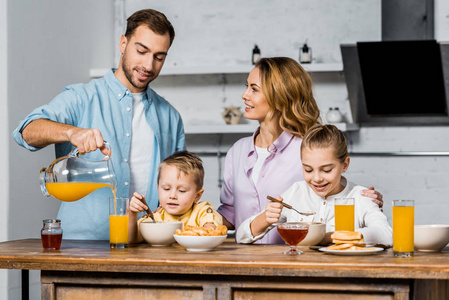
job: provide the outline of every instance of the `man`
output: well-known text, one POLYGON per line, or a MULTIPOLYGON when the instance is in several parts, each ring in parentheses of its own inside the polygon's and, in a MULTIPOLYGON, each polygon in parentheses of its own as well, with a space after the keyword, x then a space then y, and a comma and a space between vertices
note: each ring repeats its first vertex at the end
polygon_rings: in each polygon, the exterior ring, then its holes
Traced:
MULTIPOLYGON (((85 159, 100 160, 109 153, 104 144, 106 140, 111 146, 111 158, 116 175, 117 197, 130 197, 135 191, 146 196, 147 202, 153 211, 158 205, 157 187, 156 185, 158 164, 166 157, 177 151, 185 149, 184 127, 179 113, 164 99, 153 91, 149 85, 159 74, 175 35, 173 27, 164 14, 154 10, 148 9, 138 11, 128 18, 126 34, 121 37, 119 45, 121 53, 118 69, 109 71, 103 78, 93 80, 87 84, 76 84, 67 87, 48 104, 36 109, 23 120, 12 134, 18 144, 33 151, 54 143, 57 157, 66 155, 76 146, 85 159)), ((64 239, 95 239, 108 240, 109 217, 108 198, 113 196, 111 189, 102 188, 75 202, 62 202, 58 215, 64 229, 64 239)))

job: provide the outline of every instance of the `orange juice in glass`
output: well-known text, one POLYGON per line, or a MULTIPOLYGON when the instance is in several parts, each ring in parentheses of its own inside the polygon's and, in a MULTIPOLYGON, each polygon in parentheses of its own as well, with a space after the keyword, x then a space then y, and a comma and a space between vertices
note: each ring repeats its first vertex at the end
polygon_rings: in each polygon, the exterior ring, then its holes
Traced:
POLYGON ((334 207, 335 211, 335 231, 347 230, 348 231, 355 231, 355 224, 354 220, 355 216, 354 209, 354 198, 336 198, 334 207))
POLYGON ((393 200, 393 208, 392 206, 393 214, 393 248, 394 256, 399 257, 408 257, 413 256, 414 246, 414 200, 393 200))
POLYGON ((110 246, 112 248, 128 248, 128 231, 129 209, 129 198, 119 197, 109 197, 109 224, 110 246))

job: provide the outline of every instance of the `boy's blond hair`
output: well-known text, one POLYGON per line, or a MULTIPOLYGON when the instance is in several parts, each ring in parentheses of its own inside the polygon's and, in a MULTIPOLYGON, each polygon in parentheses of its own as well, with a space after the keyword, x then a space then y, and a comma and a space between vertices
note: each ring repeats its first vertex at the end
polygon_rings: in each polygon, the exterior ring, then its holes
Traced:
POLYGON ((343 163, 348 156, 347 143, 346 138, 342 132, 338 128, 333 125, 315 125, 309 129, 305 135, 301 144, 301 153, 304 148, 312 149, 315 148, 321 148, 332 147, 335 156, 339 161, 343 163))
POLYGON ((161 170, 164 166, 168 165, 175 166, 178 171, 178 177, 180 171, 185 175, 193 175, 197 190, 201 190, 203 186, 204 178, 204 170, 202 160, 194 153, 186 151, 179 151, 169 156, 163 160, 160 164, 158 169, 159 173, 157 181, 159 183, 160 176, 161 170))

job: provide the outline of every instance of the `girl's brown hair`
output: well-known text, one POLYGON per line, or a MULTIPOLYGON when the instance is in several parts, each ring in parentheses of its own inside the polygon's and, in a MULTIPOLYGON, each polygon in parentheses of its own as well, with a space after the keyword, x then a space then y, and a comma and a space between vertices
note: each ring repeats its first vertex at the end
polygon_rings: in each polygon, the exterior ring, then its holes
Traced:
POLYGON ((175 166, 178 171, 178 177, 180 171, 185 175, 193 175, 195 183, 197 187, 197 191, 202 189, 204 180, 204 170, 203 166, 202 161, 196 154, 186 151, 179 151, 164 159, 160 164, 158 169, 159 173, 157 181, 159 183, 160 176, 161 170, 164 166, 168 165, 175 166))
MULTIPOLYGON (((285 57, 273 57, 271 58, 262 58, 256 63, 255 67, 259 69, 261 82, 261 88, 265 98, 271 109, 266 119, 268 126, 273 118, 279 117, 279 125, 281 129, 299 137, 303 137, 310 127, 320 123, 320 112, 312 92, 312 81, 308 73, 293 59, 285 57)), ((276 136, 276 129, 268 127, 273 136, 276 136)))
POLYGON ((346 138, 342 132, 333 125, 315 125, 306 133, 303 139, 301 146, 301 154, 303 149, 307 148, 309 149, 333 147, 335 157, 342 163, 344 163, 345 159, 349 156, 347 148, 347 143, 346 138))

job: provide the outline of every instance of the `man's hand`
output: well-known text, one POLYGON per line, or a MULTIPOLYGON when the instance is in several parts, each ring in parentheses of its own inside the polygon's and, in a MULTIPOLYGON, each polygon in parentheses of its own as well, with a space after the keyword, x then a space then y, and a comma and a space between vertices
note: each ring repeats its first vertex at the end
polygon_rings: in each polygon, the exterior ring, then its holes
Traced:
POLYGON ((110 155, 109 150, 105 147, 103 138, 100 131, 97 129, 84 129, 75 127, 68 131, 68 137, 71 144, 77 147, 80 154, 82 155, 96 150, 99 148, 101 152, 105 155, 110 155))

